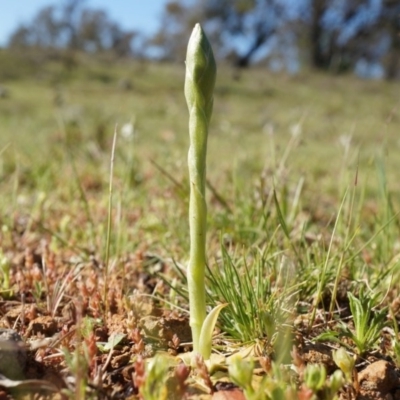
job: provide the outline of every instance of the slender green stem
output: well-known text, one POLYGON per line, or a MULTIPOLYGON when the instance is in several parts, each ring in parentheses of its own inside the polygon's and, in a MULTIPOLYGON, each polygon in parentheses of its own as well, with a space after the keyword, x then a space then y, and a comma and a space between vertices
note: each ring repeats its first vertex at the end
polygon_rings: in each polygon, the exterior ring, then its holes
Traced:
POLYGON ((201 329, 206 316, 205 288, 206 242, 206 230, 207 208, 205 198, 206 172, 206 160, 208 129, 213 107, 213 93, 216 75, 216 65, 211 47, 200 25, 196 23, 189 41, 186 60, 185 94, 189 111, 189 123, 190 143, 188 159, 190 186, 189 222, 190 228, 190 258, 188 268, 188 282, 190 313, 190 323, 193 339, 193 349, 195 353, 200 351, 199 345, 201 329))
POLYGON ((117 134, 117 126, 115 126, 112 147, 110 165, 109 193, 108 213, 107 222, 107 231, 105 260, 104 279, 104 286, 103 299, 105 306, 105 314, 106 316, 109 310, 108 297, 107 298, 108 290, 108 282, 109 278, 108 274, 109 270, 110 248, 111 244, 112 218, 112 211, 113 189, 113 179, 114 167, 115 153, 117 134))

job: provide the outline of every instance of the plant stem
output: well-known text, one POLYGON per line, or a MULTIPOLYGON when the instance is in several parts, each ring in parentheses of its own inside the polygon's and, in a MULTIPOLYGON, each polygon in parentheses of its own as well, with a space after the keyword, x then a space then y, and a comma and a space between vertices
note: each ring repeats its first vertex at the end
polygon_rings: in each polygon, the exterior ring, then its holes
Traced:
POLYGON ((112 218, 112 211, 113 189, 113 178, 114 168, 115 152, 117 136, 117 126, 115 126, 112 147, 110 165, 109 191, 108 215, 107 218, 107 227, 106 250, 105 258, 104 279, 104 286, 103 299, 105 306, 104 315, 107 316, 109 310, 108 297, 108 282, 109 278, 108 274, 109 270, 110 248, 111 244, 112 218))
POLYGON ((188 159, 190 186, 189 222, 190 228, 190 257, 187 274, 188 282, 190 313, 190 324, 192 331, 194 353, 199 352, 200 333, 206 314, 205 290, 206 240, 206 230, 207 208, 205 198, 206 170, 206 160, 208 129, 213 107, 213 93, 216 75, 216 66, 211 46, 206 37, 200 25, 196 23, 188 44, 186 62, 185 94, 189 111, 189 123, 190 143, 188 159))

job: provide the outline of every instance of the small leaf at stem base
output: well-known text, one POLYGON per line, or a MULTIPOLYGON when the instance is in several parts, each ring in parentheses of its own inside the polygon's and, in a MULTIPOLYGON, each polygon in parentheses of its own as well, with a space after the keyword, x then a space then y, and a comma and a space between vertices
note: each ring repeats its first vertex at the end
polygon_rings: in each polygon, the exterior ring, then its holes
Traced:
POLYGON ((206 361, 210 358, 212 346, 212 337, 213 333, 219 314, 222 309, 229 304, 221 304, 213 308, 204 321, 202 326, 200 336, 199 345, 200 355, 201 353, 206 361))

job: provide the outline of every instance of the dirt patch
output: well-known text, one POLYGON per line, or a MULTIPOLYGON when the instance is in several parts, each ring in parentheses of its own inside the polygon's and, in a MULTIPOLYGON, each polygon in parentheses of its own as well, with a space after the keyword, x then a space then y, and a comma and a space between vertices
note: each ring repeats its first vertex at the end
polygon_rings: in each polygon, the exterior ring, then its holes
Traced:
POLYGON ((358 373, 358 379, 360 394, 357 400, 379 400, 383 399, 387 400, 397 398, 399 390, 396 389, 400 387, 400 375, 398 370, 390 363, 383 360, 379 360, 369 365, 364 369, 358 373))

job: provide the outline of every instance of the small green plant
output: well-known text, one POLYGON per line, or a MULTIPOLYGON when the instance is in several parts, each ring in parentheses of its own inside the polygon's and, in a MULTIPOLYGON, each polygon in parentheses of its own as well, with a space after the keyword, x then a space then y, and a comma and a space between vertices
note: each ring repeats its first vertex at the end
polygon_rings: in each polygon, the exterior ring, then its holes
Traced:
POLYGON ((355 357, 350 356, 344 347, 340 347, 340 348, 332 352, 332 355, 333 359, 336 364, 341 370, 343 372, 347 382, 352 382, 354 368, 355 366, 355 357))
POLYGON ((190 144, 188 158, 190 185, 189 219, 190 231, 190 258, 187 272, 190 313, 190 324, 192 332, 194 354, 198 353, 206 360, 210 358, 212 334, 219 313, 224 305, 215 306, 206 319, 206 299, 205 280, 206 258, 206 230, 207 208, 205 197, 206 175, 206 162, 208 130, 213 108, 213 94, 216 77, 216 64, 211 46, 199 23, 194 28, 188 44, 186 62, 185 95, 189 111, 189 124, 190 144))
POLYGON ((385 325, 387 314, 387 308, 383 308, 377 312, 372 309, 377 305, 377 297, 371 294, 365 294, 363 290, 361 290, 358 298, 349 292, 348 296, 350 304, 350 308, 353 318, 355 331, 354 332, 349 329, 347 325, 343 326, 343 331, 346 336, 353 340, 360 355, 375 345, 378 340, 385 325))
POLYGON ((5 297, 12 296, 12 290, 10 285, 10 281, 11 263, 7 256, 5 255, 1 249, 0 250, 0 272, 2 276, 1 292, 0 290, 1 295, 5 297))
POLYGON ((400 365, 400 342, 398 338, 398 335, 396 335, 396 337, 392 339, 392 344, 393 358, 397 367, 399 367, 400 365))
POLYGON ((299 399, 300 397, 297 392, 296 384, 292 380, 286 369, 280 366, 275 362, 271 362, 270 371, 260 380, 254 377, 254 361, 245 359, 235 355, 233 356, 228 370, 230 378, 233 382, 243 389, 244 394, 247 400, 269 400, 292 399, 299 399))
POLYGON ((36 304, 40 304, 42 298, 45 291, 44 285, 42 281, 36 281, 33 283, 33 287, 32 294, 36 302, 36 304))
POLYGON ((324 387, 327 373, 325 367, 320 364, 308 364, 304 372, 304 382, 306 386, 314 392, 318 392, 324 387))
POLYGON ((361 355, 372 348, 377 342, 386 323, 387 315, 387 307, 377 310, 373 309, 378 305, 377 296, 371 293, 365 294, 362 288, 359 293, 358 298, 349 292, 348 294, 350 309, 353 318, 354 326, 353 330, 346 324, 342 322, 339 327, 339 332, 329 331, 317 337, 318 340, 333 340, 338 342, 347 348, 349 345, 338 338, 342 337, 346 337, 351 339, 354 343, 357 349, 358 354, 361 355))
POLYGON ((339 370, 335 371, 327 380, 327 373, 324 365, 314 364, 308 364, 300 375, 300 381, 304 381, 299 389, 292 378, 282 366, 275 362, 271 363, 270 370, 261 380, 254 377, 254 361, 242 359, 238 354, 231 358, 231 362, 228 370, 230 379, 242 389, 247 400, 252 400, 305 399, 315 400, 321 398, 325 400, 329 400, 338 399, 337 395, 344 383, 343 373, 339 370))
POLYGON ((167 383, 169 367, 170 367, 166 358, 161 355, 156 355, 146 364, 144 360, 140 357, 137 360, 135 364, 135 384, 139 389, 140 398, 144 400, 166 400, 168 395, 167 383))
POLYGON ((51 289, 47 279, 44 280, 44 284, 46 291, 46 296, 47 310, 52 316, 56 315, 57 310, 63 299, 66 294, 69 285, 73 282, 79 278, 82 269, 82 265, 77 264, 74 268, 70 269, 66 275, 57 279, 53 287, 51 289))
POLYGON ((279 254, 270 254, 274 252, 268 247, 247 252, 241 257, 231 257, 226 249, 221 245, 222 258, 217 268, 209 269, 207 278, 209 282, 208 293, 214 303, 219 302, 230 304, 221 314, 220 320, 224 330, 233 338, 245 342, 267 338, 270 344, 275 344, 277 337, 282 329, 283 324, 288 321, 288 310, 296 289, 284 269, 278 270, 279 261, 279 254), (271 277, 278 277, 282 284, 281 288, 271 284, 271 277))
POLYGON ((392 357, 397 367, 399 367, 400 365, 400 345, 399 334, 398 323, 394 312, 392 308, 390 308, 390 316, 393 322, 393 336, 391 342, 392 357))
POLYGON ((338 392, 344 384, 344 379, 343 374, 340 370, 336 370, 327 380, 327 373, 324 365, 318 364, 308 364, 304 372, 304 378, 303 391, 307 392, 306 388, 311 390, 312 394, 309 398, 315 400, 319 398, 326 400, 330 400, 337 399, 338 392))
POLYGON ((88 379, 89 363, 87 353, 87 349, 84 345, 79 345, 75 350, 71 352, 68 348, 63 348, 64 359, 69 371, 73 374, 74 378, 74 384, 69 385, 69 387, 61 391, 67 398, 72 399, 82 400, 88 398, 87 393, 88 383, 88 379))
POLYGON ((244 360, 239 356, 234 356, 230 365, 228 370, 231 380, 237 385, 243 389, 246 399, 250 400, 263 399, 265 398, 265 395, 258 393, 254 388, 252 383, 254 370, 254 360, 244 360))
POLYGON ((125 334, 121 333, 112 333, 109 337, 107 342, 97 342, 96 344, 100 351, 104 352, 108 352, 113 350, 115 346, 117 346, 126 336, 125 334))

